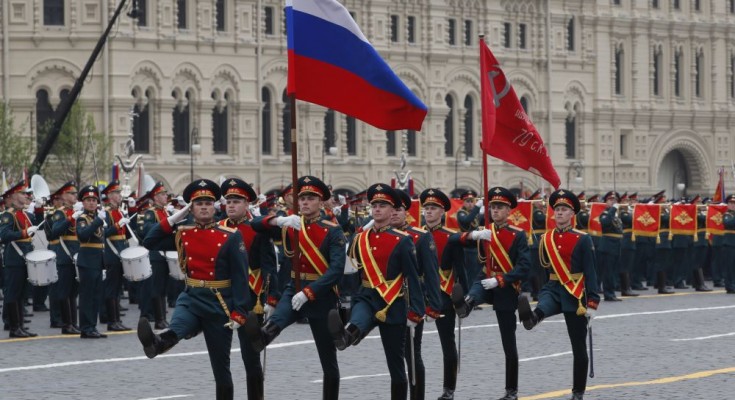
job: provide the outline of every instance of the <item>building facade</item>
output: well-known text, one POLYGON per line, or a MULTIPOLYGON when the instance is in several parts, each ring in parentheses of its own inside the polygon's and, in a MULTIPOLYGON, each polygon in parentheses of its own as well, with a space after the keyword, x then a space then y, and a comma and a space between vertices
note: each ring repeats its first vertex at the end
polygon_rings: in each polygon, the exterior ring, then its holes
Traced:
MULTIPOLYGON (((590 191, 623 190, 653 193, 663 189, 671 196, 713 193, 719 166, 731 167, 735 149, 735 0, 342 0, 367 37, 405 83, 430 109, 421 132, 385 132, 315 104, 296 103, 299 173, 321 176, 336 189, 358 192, 374 182, 390 180, 399 168, 402 147, 408 149, 407 165, 417 190, 437 186, 449 191, 457 187, 481 189, 481 124, 478 35, 483 34, 547 145, 564 187, 590 191)), ((290 119, 293 114, 285 99, 287 72, 285 21, 282 0, 138 0, 124 8, 124 15, 135 8, 137 19, 121 15, 99 60, 95 64, 79 99, 94 117, 98 128, 114 139, 115 152, 120 153, 131 131, 147 172, 179 193, 192 177, 241 176, 263 192, 280 188, 290 181, 291 140, 290 119), (132 108, 139 115, 131 122, 128 115, 132 108)), ((38 140, 37 129, 48 119, 77 78, 118 3, 92 0, 2 0, 2 95, 30 137, 38 140)), ((489 159, 490 183, 533 190, 545 185, 540 178, 501 161, 489 159)))

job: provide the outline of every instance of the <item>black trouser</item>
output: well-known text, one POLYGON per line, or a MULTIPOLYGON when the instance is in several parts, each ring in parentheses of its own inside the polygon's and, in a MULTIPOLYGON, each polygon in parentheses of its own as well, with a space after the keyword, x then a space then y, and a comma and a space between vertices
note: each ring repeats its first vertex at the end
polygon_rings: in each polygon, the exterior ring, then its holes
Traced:
POLYGON ((586 343, 587 331, 587 320, 585 316, 579 316, 574 313, 564 313, 568 333, 572 347, 573 357, 573 382, 572 393, 583 393, 586 388, 587 376, 589 359, 588 358, 586 343))
POLYGON ((656 252, 654 243, 642 242, 636 242, 636 251, 633 270, 631 278, 632 286, 637 286, 642 280, 646 280, 648 286, 652 286, 655 280, 656 270, 656 252))
MULTIPOLYGON (((458 359, 458 355, 454 332, 456 315, 454 308, 450 307, 442 310, 443 317, 436 320, 437 329, 440 340, 443 356, 444 375, 443 378, 443 387, 454 390, 456 386, 458 359)), ((440 296, 447 296, 444 292, 440 296)))
MULTIPOLYGON (((673 272, 673 266, 671 263, 671 256, 672 252, 670 248, 661 247, 656 249, 656 273, 663 271, 666 275, 666 279, 665 286, 673 286, 673 280, 672 282, 673 272)), ((677 262, 683 262, 683 260, 677 260, 677 262)))
POLYGON ((518 386, 519 361, 516 340, 516 320, 515 311, 507 311, 495 310, 497 317, 502 344, 505 356, 506 376, 505 388, 517 390, 518 386))
POLYGON ((599 273, 602 283, 603 290, 605 298, 615 297, 614 277, 619 273, 619 260, 620 258, 619 253, 600 253, 598 256, 599 273))
POLYGON ((414 344, 413 353, 411 352, 410 341, 410 329, 406 328, 405 339, 405 358, 408 371, 409 382, 413 381, 412 360, 415 358, 414 364, 416 377, 415 378, 415 386, 410 384, 410 400, 424 400, 425 394, 425 368, 421 354, 421 350, 422 336, 425 323, 421 322, 414 328, 414 344))
POLYGON ((407 381, 406 370, 404 364, 404 349, 406 328, 406 324, 395 325, 383 323, 378 323, 378 326, 391 379, 391 385, 406 385, 407 381))
POLYGON ((686 280, 691 280, 690 273, 692 269, 690 262, 691 262, 689 248, 671 248, 670 258, 673 262, 672 269, 672 280, 675 285, 682 283, 686 280))

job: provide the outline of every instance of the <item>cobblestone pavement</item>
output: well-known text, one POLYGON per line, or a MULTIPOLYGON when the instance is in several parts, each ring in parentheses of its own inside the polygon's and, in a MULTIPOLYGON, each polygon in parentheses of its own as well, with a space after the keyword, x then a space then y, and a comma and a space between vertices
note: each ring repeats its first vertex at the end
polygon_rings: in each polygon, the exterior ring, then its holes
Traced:
MULTIPOLYGON (((719 291, 708 293, 680 290, 674 295, 654 295, 650 289, 640 297, 616 303, 603 302, 593 323, 595 378, 589 379, 586 399, 708 399, 721 400, 732 399, 735 387, 735 296, 719 291)), ((214 398, 214 383, 202 335, 180 343, 168 353, 151 360, 145 358, 135 333, 114 334, 104 340, 82 340, 77 337, 61 337, 56 329, 48 329, 48 313, 36 312, 30 327, 42 336, 35 339, 12 340, 4 333, 0 343, 0 399, 209 399, 214 398)), ((517 335, 520 358, 520 394, 523 399, 567 399, 571 385, 572 355, 563 317, 557 316, 547 320, 530 332, 518 326, 517 335)), ((490 308, 474 312, 463 322, 461 370, 458 379, 456 399, 496 399, 504 393, 504 360, 495 316, 490 308)), ((271 399, 321 399, 321 371, 308 325, 292 325, 267 350, 266 396, 271 399)), ((339 353, 341 373, 341 399, 385 399, 389 397, 389 379, 382 348, 375 331, 358 346, 339 353)), ((426 398, 433 399, 440 395, 442 370, 441 352, 435 326, 429 323, 424 330, 423 355, 427 370, 426 398)), ((245 375, 236 335, 233 341, 232 368, 237 398, 245 398, 245 375)), ((123 321, 129 326, 135 326, 138 312, 131 309, 123 321)))

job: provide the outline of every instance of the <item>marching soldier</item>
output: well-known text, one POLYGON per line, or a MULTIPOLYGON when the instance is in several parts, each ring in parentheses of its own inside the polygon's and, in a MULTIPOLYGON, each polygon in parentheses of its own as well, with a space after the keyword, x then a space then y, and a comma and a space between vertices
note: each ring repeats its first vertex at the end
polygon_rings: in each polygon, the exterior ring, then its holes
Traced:
POLYGON ((595 247, 598 261, 599 272, 602 276, 602 282, 604 298, 605 301, 621 301, 615 294, 615 278, 619 272, 619 268, 622 236, 623 233, 622 222, 617 214, 619 197, 618 193, 614 191, 610 191, 604 195, 603 200, 606 204, 606 208, 599 217, 600 225, 602 229, 602 235, 598 241, 598 247, 595 247))
POLYGON ((655 260, 656 268, 656 285, 659 294, 670 294, 675 292, 667 276, 674 276, 669 272, 673 271, 673 265, 671 265, 671 242, 669 238, 670 215, 669 206, 666 202, 666 197, 662 191, 654 198, 653 203, 662 205, 661 214, 659 222, 659 235, 656 244, 655 260))
MULTIPOLYGON (((218 222, 219 225, 239 230, 243 239, 248 259, 248 280, 249 294, 255 303, 253 310, 259 319, 268 317, 274 310, 279 296, 276 272, 276 256, 272 242, 266 234, 255 232, 251 225, 252 217, 248 210, 248 204, 257 200, 257 195, 251 186, 239 178, 229 178, 221 186, 221 191, 226 203, 226 218, 218 222)), ((264 394, 263 382, 264 376, 258 352, 254 351, 247 337, 244 327, 240 327, 237 332, 240 343, 241 355, 246 369, 248 399, 264 399, 264 394)))
POLYGON ((599 296, 594 290, 597 284, 594 249, 589 235, 574 229, 571 225, 572 216, 580 210, 580 202, 571 191, 557 190, 550 196, 549 201, 554 210, 557 225, 555 229, 544 234, 541 239, 540 255, 544 266, 551 269, 550 280, 541 290, 536 308, 532 311, 526 296, 519 297, 518 313, 525 328, 529 330, 547 318, 560 313, 564 314, 574 359, 573 375, 572 400, 582 400, 585 392, 589 359, 585 342, 588 326, 588 320, 592 318, 600 300, 599 296))
POLYGON ((62 206, 54 211, 51 218, 51 228, 47 238, 49 242, 49 249, 56 253, 58 280, 52 287, 50 294, 51 301, 58 304, 62 321, 62 334, 81 334, 76 324, 77 316, 77 304, 76 299, 78 291, 78 285, 73 257, 79 250, 79 242, 76 235, 76 220, 83 212, 82 203, 77 201, 78 190, 74 181, 69 181, 62 185, 55 194, 62 200, 62 206))
POLYGON ((723 218, 724 229, 723 242, 723 249, 725 254, 724 261, 724 268, 723 275, 725 279, 725 288, 727 294, 735 294, 735 195, 731 194, 726 199, 727 207, 728 209, 723 218))
POLYGON ((252 226, 257 232, 269 232, 275 237, 283 238, 284 248, 288 256, 297 244, 300 248, 299 268, 291 273, 291 279, 282 294, 275 311, 261 329, 252 311, 245 329, 255 351, 259 352, 279 335, 281 331, 301 318, 307 317, 319 356, 323 372, 323 399, 338 399, 340 378, 335 345, 329 333, 327 321, 328 313, 336 307, 338 298, 334 288, 343 276, 345 261, 345 239, 342 229, 336 224, 321 218, 322 203, 329 198, 330 194, 327 186, 315 176, 302 176, 298 182, 298 200, 300 215, 280 216, 267 216, 253 221, 252 226), (297 231, 298 243, 292 243, 293 230, 297 231), (298 284, 294 282, 297 270, 301 291, 298 284))
POLYGON ((631 275, 636 252, 635 241, 632 240, 633 222, 632 206, 631 204, 633 195, 628 196, 626 192, 621 198, 621 205, 618 213, 622 225, 623 233, 621 244, 620 267, 620 280, 621 296, 626 297, 635 297, 639 295, 633 292, 631 285, 631 275))
POLYGON ((81 338, 95 339, 106 338, 107 335, 99 333, 96 328, 99 312, 99 295, 102 291, 104 261, 103 257, 104 249, 104 231, 103 226, 107 217, 106 211, 99 207, 99 193, 97 187, 90 185, 83 188, 78 194, 78 198, 83 204, 83 213, 76 219, 76 232, 79 243, 79 250, 77 258, 77 265, 79 273, 79 307, 81 338))
POLYGON ((694 243, 691 252, 692 253, 690 258, 693 271, 692 281, 696 291, 708 292, 713 290, 706 285, 703 271, 703 267, 707 259, 708 247, 708 242, 706 236, 706 206, 701 204, 701 196, 697 195, 692 199, 691 203, 697 205, 697 238, 694 243))
POLYGON ((11 205, 0 216, 0 242, 5 244, 3 256, 4 261, 3 272, 4 285, 3 290, 4 300, 3 311, 9 322, 9 337, 16 338, 34 337, 38 335, 24 328, 24 313, 23 306, 25 299, 23 292, 28 276, 25 258, 26 254, 33 250, 31 240, 38 229, 36 225, 43 220, 43 208, 37 208, 26 193, 28 189, 24 179, 11 187, 3 195, 11 205))
POLYGON ((504 187, 493 187, 488 192, 490 215, 493 222, 487 231, 486 240, 479 241, 480 255, 485 254, 489 259, 480 274, 474 282, 464 303, 456 309, 460 319, 468 316, 473 307, 482 303, 493 304, 498 322, 505 359, 505 395, 499 400, 518 400, 518 376, 519 364, 516 340, 516 321, 515 312, 517 308, 521 281, 526 279, 531 267, 531 257, 525 232, 508 224, 508 218, 512 209, 518 205, 515 195, 504 187))
POLYGON ((337 310, 331 310, 329 314, 329 329, 337 349, 342 350, 351 345, 356 345, 373 327, 378 326, 391 378, 391 400, 407 399, 407 381, 404 363, 405 328, 413 329, 424 318, 424 302, 417 271, 416 250, 410 235, 392 228, 390 222, 394 207, 401 205, 401 201, 396 192, 388 185, 378 183, 371 186, 368 190, 368 199, 370 203, 374 222, 373 226, 356 235, 350 247, 350 256, 362 272, 362 287, 352 301, 351 316, 350 320, 345 327, 337 310))
POLYGON ((215 211, 214 202, 221 197, 220 187, 210 180, 201 179, 191 183, 185 188, 183 196, 188 205, 153 226, 142 244, 151 251, 177 249, 181 268, 186 276, 186 289, 178 298, 170 326, 158 334, 154 333, 146 317, 140 319, 138 325, 138 336, 147 357, 152 358, 169 350, 181 340, 195 335, 201 330, 204 335, 216 384, 216 399, 234 399, 234 388, 230 371, 230 354, 233 331, 246 323, 246 311, 253 305, 247 289, 248 281, 247 275, 248 263, 244 242, 239 230, 218 225, 214 219, 215 211), (178 227, 174 225, 184 220, 190 209, 195 224, 178 227))
MULTIPOLYGON (((541 236, 546 230, 546 218, 545 203, 540 195, 540 189, 538 189, 527 199, 533 201, 532 222, 533 241, 530 246, 531 254, 538 254, 539 241, 541 236)), ((538 300, 538 293, 541 287, 545 284, 548 279, 546 270, 541 265, 538 257, 532 255, 531 260, 531 271, 529 272, 530 288, 531 295, 534 300, 538 300)))
MULTIPOLYGON (((462 207, 457 211, 456 218, 461 232, 470 232, 475 230, 480 226, 484 224, 484 209, 481 198, 478 198, 477 193, 473 190, 468 190, 461 194, 460 198, 463 202, 462 207)), ((474 279, 480 271, 482 266, 478 261, 478 251, 476 247, 464 247, 465 265, 468 279, 474 279)))
MULTIPOLYGON (((280 267, 278 271, 278 291, 282 293, 290 280, 291 268, 291 260, 285 256, 283 240, 280 236, 272 238, 278 249, 278 264, 280 267)), ((283 199, 285 206, 285 210, 280 210, 275 214, 278 216, 289 216, 293 214, 292 210, 293 202, 293 191, 292 184, 288 184, 279 194, 279 197, 283 199)))
MULTIPOLYGON (((155 320, 155 329, 165 329, 168 325, 166 318, 166 286, 169 275, 168 265, 164 253, 159 251, 151 251, 149 254, 152 270, 152 276, 140 282, 139 287, 139 299, 141 307, 141 315, 151 315, 151 310, 155 320)), ((146 237, 153 227, 170 216, 166 209, 168 198, 167 192, 162 182, 157 182, 148 194, 152 201, 152 207, 148 209, 144 212, 144 220, 141 237, 146 237)))
POLYGON ((437 248, 437 256, 439 263, 439 272, 442 306, 440 313, 445 317, 436 320, 443 356, 443 392, 439 400, 453 400, 456 387, 458 360, 458 354, 454 331, 456 320, 456 315, 451 298, 455 285, 459 284, 461 288, 461 293, 467 293, 468 280, 464 263, 464 253, 463 248, 467 235, 461 235, 455 231, 444 226, 442 222, 442 217, 451 207, 449 198, 437 188, 430 188, 423 191, 420 196, 426 225, 422 228, 431 233, 437 248))
POLYGON ((425 367, 421 355, 422 334, 425 322, 431 322, 441 317, 440 311, 442 306, 439 288, 438 263, 436 249, 432 235, 422 229, 409 225, 407 221, 407 212, 410 208, 412 203, 410 196, 404 190, 395 190, 400 199, 400 204, 394 208, 390 221, 391 226, 395 229, 406 232, 412 237, 416 251, 418 273, 426 306, 425 311, 425 320, 420 321, 414 329, 412 336, 409 328, 407 328, 405 350, 409 381, 410 395, 410 400, 423 400, 425 395, 425 367), (410 341, 413 336, 413 354, 410 350, 411 346, 410 341))
POLYGON ((123 273, 120 253, 129 246, 128 241, 129 236, 128 229, 129 219, 120 208, 122 201, 121 188, 118 180, 113 180, 103 189, 102 194, 107 197, 109 204, 107 210, 107 226, 105 230, 105 240, 104 261, 106 272, 106 278, 104 282, 104 296, 108 325, 108 331, 127 331, 131 329, 122 324, 118 302, 121 292, 123 273))

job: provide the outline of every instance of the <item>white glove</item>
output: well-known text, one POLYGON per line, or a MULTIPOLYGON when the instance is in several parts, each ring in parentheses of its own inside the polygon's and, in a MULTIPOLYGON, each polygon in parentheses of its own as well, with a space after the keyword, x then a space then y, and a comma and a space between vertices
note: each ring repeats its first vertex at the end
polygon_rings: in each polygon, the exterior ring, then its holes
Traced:
POLYGON ((30 238, 31 237, 35 235, 34 234, 37 232, 38 228, 37 226, 31 226, 27 228, 26 232, 30 238))
POLYGON ((300 292, 293 296, 291 303, 292 307, 293 310, 298 311, 299 311, 308 300, 307 296, 302 292, 304 291, 300 291, 300 292))
POLYGON ((277 226, 282 228, 286 228, 290 227, 297 230, 301 230, 301 218, 295 214, 290 216, 282 217, 276 217, 276 222, 277 226))
POLYGON ((24 211, 28 213, 33 214, 35 213, 35 207, 33 202, 31 202, 24 211))
POLYGON ((178 196, 176 199, 179 205, 181 206, 185 206, 186 204, 185 200, 184 200, 183 196, 178 196))
POLYGON ((483 207, 484 203, 483 205, 484 199, 482 198, 477 198, 476 203, 475 201, 475 206, 478 207, 483 207))
POLYGON ((363 231, 365 231, 371 228, 374 224, 374 220, 371 220, 363 226, 363 231))
POLYGON ((181 209, 177 211, 172 215, 167 218, 168 223, 172 226, 177 223, 183 220, 189 212, 189 209, 191 205, 191 202, 181 209))
POLYGON ((590 321, 595 317, 596 311, 597 310, 590 308, 592 307, 588 307, 587 306, 585 315, 590 321))
POLYGON ((214 206, 216 210, 219 210, 221 206, 222 203, 221 200, 217 200, 214 202, 214 206))
POLYGON ((128 197, 127 203, 128 207, 132 208, 136 206, 136 199, 131 197, 129 199, 128 197))
POLYGON ((105 210, 103 209, 99 209, 97 212, 97 217, 101 219, 103 221, 105 221, 107 214, 105 210))
POLYGON ((82 210, 76 210, 72 215, 72 219, 76 220, 78 218, 84 213, 82 210))
POLYGON ((175 207, 172 205, 170 204, 166 206, 166 209, 167 213, 172 214, 176 211, 175 207))
POLYGON ((44 202, 43 198, 36 198, 33 203, 35 208, 41 208, 44 206, 44 202))
POLYGON ((498 286, 498 280, 495 278, 487 278, 489 279, 485 279, 481 280, 481 284, 485 290, 489 290, 494 288, 498 286))
POLYGON ((338 200, 340 205, 344 205, 346 204, 346 200, 345 196, 341 195, 338 195, 338 200))
POLYGON ((269 319, 274 312, 275 311, 275 307, 271 306, 270 304, 266 304, 264 307, 264 320, 265 320, 269 319))
POLYGON ((470 232, 469 237, 472 240, 486 240, 490 241, 491 240, 491 236, 492 234, 490 229, 485 229, 483 230, 477 230, 470 232))
POLYGON ((118 222, 118 225, 121 227, 123 227, 129 224, 130 220, 130 219, 126 217, 122 217, 118 222))
POLYGON ((417 323, 409 319, 407 319, 407 323, 406 324, 407 328, 415 328, 417 325, 417 323))
POLYGON ((73 210, 76 211, 83 211, 83 203, 78 201, 73 206, 73 210))
POLYGON ((234 320, 230 320, 225 324, 223 326, 228 328, 234 331, 235 330, 237 330, 241 325, 235 321, 234 320))
POLYGON ((267 199, 265 195, 261 193, 257 197, 258 203, 262 203, 266 201, 267 199))
POLYGON ((102 271, 102 280, 105 281, 107 276, 107 271, 108 270, 104 269, 102 271))
POLYGON ((341 207, 338 206, 333 208, 332 211, 335 216, 340 216, 341 214, 341 207))
POLYGON ((483 206, 481 206, 479 211, 479 215, 484 215, 485 211, 485 207, 483 206))
POLYGON ((260 209, 260 207, 250 205, 249 208, 250 212, 253 217, 257 217, 261 216, 260 209))

